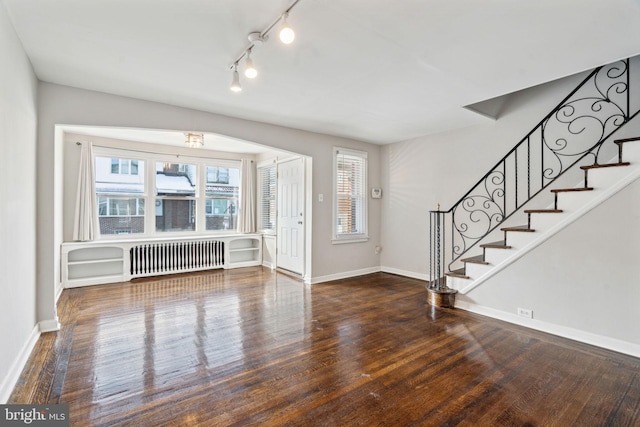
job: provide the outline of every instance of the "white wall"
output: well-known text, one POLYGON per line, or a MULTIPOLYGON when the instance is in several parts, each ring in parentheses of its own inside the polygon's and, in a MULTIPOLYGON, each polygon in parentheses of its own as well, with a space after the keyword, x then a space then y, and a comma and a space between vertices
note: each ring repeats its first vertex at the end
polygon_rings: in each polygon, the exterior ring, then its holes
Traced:
POLYGON ((22 367, 20 360, 29 349, 29 341, 34 338, 33 332, 37 322, 35 306, 36 293, 36 122, 37 82, 30 63, 15 33, 2 3, 0 3, 0 90, 0 157, 2 164, 0 171, 0 340, 0 403, 4 403, 22 367))
POLYGON ((56 145, 55 125, 89 125, 210 132, 217 133, 312 157, 313 161, 312 196, 312 281, 356 271, 378 270, 379 260, 373 249, 380 243, 380 218, 378 201, 371 201, 369 215, 370 239, 367 243, 331 245, 331 204, 332 178, 332 149, 334 145, 367 151, 369 155, 369 186, 379 186, 380 147, 368 143, 228 117, 156 103, 46 83, 39 83, 38 160, 38 221, 42 225, 38 232, 38 254, 40 258, 38 280, 39 305, 38 314, 43 319, 53 319, 55 315, 53 304, 55 283, 59 280, 59 245, 62 241, 63 196, 62 149, 62 137, 58 135, 60 142, 56 145), (324 202, 318 202, 317 193, 325 194, 324 202))

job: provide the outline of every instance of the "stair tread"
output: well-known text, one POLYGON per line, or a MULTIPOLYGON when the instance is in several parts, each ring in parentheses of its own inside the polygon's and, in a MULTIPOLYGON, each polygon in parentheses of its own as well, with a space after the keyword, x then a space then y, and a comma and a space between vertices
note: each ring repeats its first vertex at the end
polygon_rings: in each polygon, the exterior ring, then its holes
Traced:
POLYGON ((624 166, 628 166, 631 164, 628 162, 621 162, 617 163, 599 164, 584 166, 579 167, 583 170, 595 169, 600 168, 617 167, 624 166))
POLYGON ((579 187, 577 188, 569 188, 559 189, 555 189, 549 190, 553 193, 566 192, 574 192, 587 191, 591 191, 595 189, 592 187, 579 187))
POLYGON ((506 231, 525 232, 534 232, 535 230, 530 228, 526 225, 521 225, 523 226, 519 226, 511 227, 501 228, 501 231, 506 231))
POLYGON ((631 138, 620 139, 613 141, 617 144, 619 144, 627 142, 636 141, 640 140, 640 137, 633 137, 631 138))
POLYGON ((564 211, 560 209, 529 209, 531 210, 526 210, 523 212, 528 213, 561 213, 564 211))
POLYGON ((460 269, 445 273, 445 276, 453 277, 457 278, 468 279, 471 278, 465 274, 464 269, 465 268, 462 268, 460 269))
POLYGON ((480 264, 484 265, 488 265, 489 263, 485 261, 483 255, 476 255, 478 256, 471 257, 464 259, 460 260, 463 262, 468 263, 480 264))
POLYGON ((513 247, 509 245, 506 245, 506 243, 503 239, 502 241, 498 241, 490 243, 480 245, 481 248, 486 248, 505 249, 510 249, 513 247))

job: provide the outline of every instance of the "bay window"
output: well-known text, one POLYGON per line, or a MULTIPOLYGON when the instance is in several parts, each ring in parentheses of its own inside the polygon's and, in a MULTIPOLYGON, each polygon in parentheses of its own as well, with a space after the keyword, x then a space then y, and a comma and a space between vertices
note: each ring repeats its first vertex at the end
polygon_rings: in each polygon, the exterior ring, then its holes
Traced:
POLYGON ((188 233, 222 231, 232 231, 237 229, 240 186, 240 161, 235 160, 181 157, 179 162, 174 156, 100 147, 94 147, 94 154, 96 198, 101 237, 107 238, 123 234, 133 234, 150 236, 169 233, 188 233))

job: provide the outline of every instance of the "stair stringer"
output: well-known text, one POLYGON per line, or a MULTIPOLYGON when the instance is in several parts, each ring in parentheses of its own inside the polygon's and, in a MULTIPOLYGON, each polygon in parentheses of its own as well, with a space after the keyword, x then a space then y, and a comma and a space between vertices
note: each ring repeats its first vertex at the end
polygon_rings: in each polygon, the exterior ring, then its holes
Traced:
MULTIPOLYGON (((498 264, 485 269, 484 273, 476 278, 451 280, 454 284, 453 288, 463 295, 468 293, 482 284, 536 248, 562 230, 640 178, 640 142, 634 145, 628 144, 624 148, 624 160, 631 162, 631 166, 626 166, 624 176, 604 188, 595 188, 592 194, 585 194, 588 200, 582 202, 581 206, 570 212, 559 214, 558 221, 544 230, 538 230, 534 233, 528 233, 529 241, 510 251, 514 252, 498 264), (460 282, 465 284, 459 287, 460 282)), ((606 173, 609 171, 599 170, 595 173, 606 173)))

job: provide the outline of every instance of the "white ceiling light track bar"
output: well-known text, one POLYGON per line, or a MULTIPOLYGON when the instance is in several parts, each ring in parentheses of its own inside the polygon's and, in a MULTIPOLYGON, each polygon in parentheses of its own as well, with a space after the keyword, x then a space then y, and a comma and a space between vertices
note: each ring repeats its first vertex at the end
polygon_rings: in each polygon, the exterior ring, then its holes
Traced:
POLYGON ((296 0, 265 29, 261 32, 253 32, 248 35, 249 44, 238 56, 229 67, 232 72, 232 82, 230 89, 234 92, 242 92, 238 70, 238 66, 241 60, 245 59, 245 69, 244 73, 247 78, 253 79, 258 75, 258 71, 251 58, 251 53, 254 47, 259 46, 266 42, 271 31, 280 23, 279 36, 282 43, 289 44, 293 42, 295 38, 295 32, 288 24, 287 19, 292 9, 302 0, 296 0))

